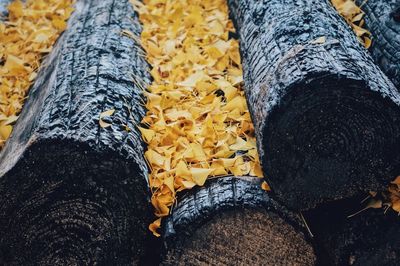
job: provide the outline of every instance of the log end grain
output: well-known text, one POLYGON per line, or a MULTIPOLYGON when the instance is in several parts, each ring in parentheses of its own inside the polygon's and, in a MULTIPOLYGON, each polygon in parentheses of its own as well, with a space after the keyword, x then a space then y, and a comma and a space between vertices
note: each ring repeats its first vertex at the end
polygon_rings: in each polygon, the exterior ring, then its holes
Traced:
POLYGON ((381 209, 371 209, 363 212, 351 218, 346 217, 354 213, 362 208, 360 204, 361 197, 356 197, 351 199, 325 204, 316 209, 305 213, 305 217, 315 237, 316 245, 320 247, 323 256, 326 262, 322 265, 397 265, 400 258, 400 229, 399 225, 400 219, 398 215, 390 210, 386 213, 381 209))
POLYGON ((270 116, 268 122, 263 130, 263 147, 268 147, 263 163, 268 181, 278 200, 284 202, 286 206, 292 209, 307 209, 327 200, 334 200, 349 197, 357 194, 361 191, 367 191, 377 189, 384 189, 387 184, 400 173, 400 116, 399 107, 394 102, 379 93, 369 90, 364 82, 332 77, 312 80, 308 83, 293 87, 270 116))
POLYGON ((255 128, 259 153, 268 182, 280 202, 292 209, 301 210, 311 208, 322 202, 353 196, 362 191, 383 189, 385 185, 400 173, 400 145, 398 137, 400 132, 400 95, 393 84, 374 63, 349 26, 339 15, 328 0, 310 0, 298 1, 282 0, 250 1, 229 0, 230 6, 238 27, 243 63, 245 88, 248 104, 255 128))
POLYGON ((114 154, 95 152, 86 145, 67 141, 51 141, 43 142, 37 141, 29 147, 15 166, 0 179, 0 226, 2 234, 0 238, 0 254, 5 264, 24 265, 31 263, 42 265, 132 264, 140 260, 149 237, 147 226, 151 218, 151 212, 147 196, 147 185, 144 176, 138 176, 140 172, 136 163, 125 161, 114 154))
POLYGON ((278 210, 278 205, 269 198, 265 192, 260 189, 259 184, 255 179, 243 180, 236 178, 222 178, 223 180, 214 181, 188 195, 180 202, 172 215, 167 222, 166 231, 166 250, 162 264, 167 265, 218 265, 238 264, 251 265, 315 265, 316 258, 312 247, 303 233, 296 216, 284 210, 278 210))
POLYGON ((313 250, 301 235, 297 232, 287 222, 277 215, 263 210, 239 209, 221 213, 216 215, 208 222, 196 230, 194 234, 182 240, 181 247, 169 250, 164 264, 169 265, 189 265, 228 265, 233 263, 238 265, 242 264, 247 265, 313 265, 315 261, 313 250))

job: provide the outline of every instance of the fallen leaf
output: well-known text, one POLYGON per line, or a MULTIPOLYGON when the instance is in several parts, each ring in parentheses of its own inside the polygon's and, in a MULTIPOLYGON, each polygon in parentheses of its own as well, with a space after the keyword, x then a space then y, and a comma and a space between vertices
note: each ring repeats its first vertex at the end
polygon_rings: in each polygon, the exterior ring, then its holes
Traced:
POLYGON ((190 171, 196 184, 200 186, 203 186, 209 174, 213 171, 212 169, 196 168, 190 168, 190 171))
POLYGON ((157 231, 161 226, 161 218, 158 218, 158 219, 154 221, 154 222, 149 225, 149 230, 152 232, 154 236, 159 237, 160 237, 160 235, 157 231))
POLYGON ((102 128, 106 128, 110 126, 111 126, 111 124, 103 121, 103 118, 106 117, 113 115, 115 111, 115 109, 112 109, 105 111, 100 114, 99 119, 99 123, 102 128))

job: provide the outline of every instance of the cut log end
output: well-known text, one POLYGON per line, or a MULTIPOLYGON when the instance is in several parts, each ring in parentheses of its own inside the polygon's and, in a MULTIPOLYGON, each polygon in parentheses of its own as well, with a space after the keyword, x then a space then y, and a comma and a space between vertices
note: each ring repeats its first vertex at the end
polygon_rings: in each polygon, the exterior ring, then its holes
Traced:
POLYGON ((270 213, 263 210, 245 209, 237 209, 218 214, 205 224, 196 230, 194 234, 189 237, 182 236, 180 247, 168 251, 164 264, 167 265, 185 265, 228 265, 233 263, 247 265, 312 265, 316 262, 312 248, 306 241, 302 235, 295 231, 293 227, 276 214, 270 213))
POLYGON ((382 209, 369 209, 350 218, 348 216, 360 210, 364 206, 359 202, 366 196, 364 195, 353 198, 324 204, 315 209, 304 213, 304 215, 315 237, 315 244, 321 251, 320 257, 325 261, 321 261, 321 265, 397 265, 400 258, 400 235, 399 218, 397 214, 390 210, 385 213, 382 209))
POLYGON ((263 145, 268 148, 264 164, 270 184, 278 199, 283 201, 290 209, 308 209, 327 199, 332 200, 348 197, 363 191, 382 189, 400 172, 400 160, 399 156, 400 142, 398 138, 400 131, 400 116, 398 112, 398 106, 392 101, 378 93, 366 88, 364 83, 345 79, 340 80, 333 78, 334 82, 327 84, 320 81, 329 79, 314 80, 306 85, 294 88, 282 99, 277 111, 272 114, 264 129, 263 145))
POLYGON ((145 177, 135 176, 138 172, 134 163, 125 163, 117 156, 90 151, 78 145, 57 143, 57 145, 40 143, 32 145, 13 170, 3 176, 0 188, 2 199, 0 210, 2 233, 0 247, 0 255, 5 264, 22 265, 33 263, 38 265, 115 264, 129 264, 139 261, 146 243, 148 234, 146 226, 151 216, 151 210, 147 206, 145 177), (44 169, 41 173, 30 169, 44 169), (81 147, 77 151, 71 147, 81 147), (49 160, 48 156, 52 156, 53 160, 49 160))
POLYGON ((273 265, 313 265, 315 261, 315 256, 312 248, 305 236, 303 227, 298 217, 279 205, 269 197, 267 193, 260 188, 261 179, 254 177, 222 177, 215 180, 209 180, 204 187, 194 189, 188 192, 180 199, 172 214, 167 220, 164 226, 165 231, 166 247, 163 264, 168 265, 175 265, 177 261, 182 265, 226 265, 230 264, 259 265, 267 263, 273 265))

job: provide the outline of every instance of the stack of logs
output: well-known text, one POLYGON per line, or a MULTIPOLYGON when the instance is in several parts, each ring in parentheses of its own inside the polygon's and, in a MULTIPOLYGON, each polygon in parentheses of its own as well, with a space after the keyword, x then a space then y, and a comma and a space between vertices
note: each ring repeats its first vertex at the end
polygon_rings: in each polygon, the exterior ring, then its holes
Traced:
POLYGON ((240 41, 244 72, 246 96, 256 131, 257 143, 265 175, 272 189, 270 195, 260 189, 260 180, 252 177, 226 177, 210 180, 203 186, 180 194, 172 213, 164 222, 162 237, 156 241, 146 229, 152 218, 146 174, 148 170, 143 157, 144 148, 137 126, 144 114, 142 89, 131 78, 133 72, 147 85, 151 80, 140 44, 128 36, 120 35, 123 29, 140 36, 141 28, 138 17, 128 0, 78 0, 67 29, 59 39, 40 72, 13 132, 0 156, 0 265, 64 265, 195 264, 241 264, 298 265, 329 264, 360 265, 395 264, 400 258, 400 230, 395 215, 376 210, 348 219, 347 215, 359 207, 359 196, 371 190, 383 190, 400 172, 400 94, 393 83, 400 86, 400 7, 395 1, 369 0, 365 6, 366 22, 374 37, 371 55, 360 44, 351 29, 337 13, 328 0, 228 0, 240 41), (112 125, 103 129, 99 125, 99 113, 115 108, 112 116, 103 119, 112 125), (162 262, 158 257, 158 252, 162 253, 162 262))

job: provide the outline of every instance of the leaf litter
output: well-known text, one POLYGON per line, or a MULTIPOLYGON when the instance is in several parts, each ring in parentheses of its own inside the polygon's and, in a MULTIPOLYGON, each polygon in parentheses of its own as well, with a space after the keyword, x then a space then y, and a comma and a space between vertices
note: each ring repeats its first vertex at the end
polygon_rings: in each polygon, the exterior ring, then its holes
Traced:
POLYGON ((372 42, 371 37, 371 33, 364 28, 365 24, 364 18, 365 14, 360 7, 356 4, 354 0, 331 0, 332 5, 334 6, 337 11, 346 21, 352 28, 354 32, 359 40, 365 47, 367 50, 371 46, 372 42))
MULTIPOLYGON (((154 235, 159 236, 157 230, 161 224, 161 218, 167 216, 176 202, 176 194, 181 191, 204 185, 207 179, 219 176, 233 175, 238 176, 247 175, 263 177, 256 145, 254 130, 243 89, 243 80, 238 41, 229 37, 229 33, 235 31, 232 21, 228 18, 228 8, 226 0, 147 0, 143 1, 131 0, 132 5, 139 14, 143 29, 141 36, 141 44, 146 53, 146 58, 151 67, 152 83, 145 91, 147 112, 139 129, 147 146, 145 157, 150 167, 149 183, 152 191, 151 201, 158 219, 149 226, 154 235)), ((269 190, 268 185, 263 185, 263 189, 269 190)))
POLYGON ((3 147, 11 132, 21 110, 29 89, 36 77, 40 66, 46 54, 50 52, 59 35, 64 31, 67 25, 67 21, 74 9, 72 8, 73 0, 27 0, 23 2, 19 0, 14 0, 8 7, 8 16, 4 21, 0 21, 0 149, 3 147))

